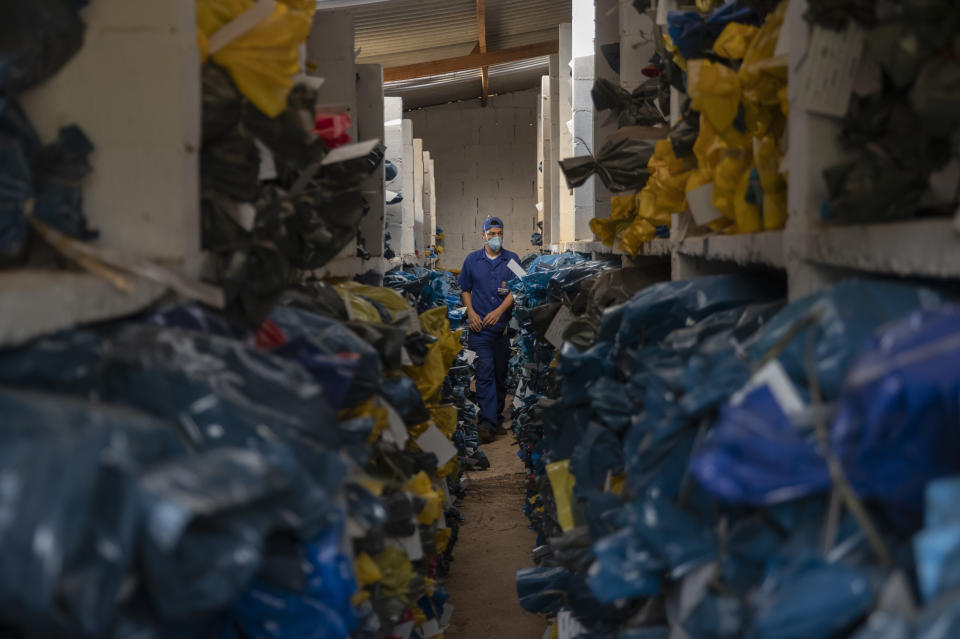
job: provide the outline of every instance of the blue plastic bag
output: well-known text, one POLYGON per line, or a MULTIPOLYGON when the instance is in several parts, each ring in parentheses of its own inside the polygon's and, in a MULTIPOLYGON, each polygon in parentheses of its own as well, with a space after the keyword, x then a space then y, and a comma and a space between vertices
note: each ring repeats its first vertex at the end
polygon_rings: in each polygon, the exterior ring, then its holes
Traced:
POLYGON ((850 372, 843 387, 831 431, 832 444, 843 464, 848 478, 861 497, 882 501, 892 519, 909 531, 921 526, 924 488, 934 478, 960 473, 960 430, 957 426, 960 421, 960 307, 951 306, 935 311, 916 313, 881 330, 869 343, 850 372))
POLYGON ((864 569, 840 563, 830 564, 815 558, 800 559, 771 575, 757 596, 755 621, 751 639, 828 639, 866 615, 873 603, 874 592, 869 573, 864 569))

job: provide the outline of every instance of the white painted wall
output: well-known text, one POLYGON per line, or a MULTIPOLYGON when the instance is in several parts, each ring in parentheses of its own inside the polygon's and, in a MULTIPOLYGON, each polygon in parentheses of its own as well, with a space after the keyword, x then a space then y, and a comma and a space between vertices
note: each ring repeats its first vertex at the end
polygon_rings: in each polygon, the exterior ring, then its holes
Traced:
MULTIPOLYGON (((573 71, 572 67, 573 43, 571 24, 561 24, 559 28, 559 65, 558 69, 559 99, 559 141, 558 160, 575 157, 573 140, 574 130, 573 103, 573 71)), ((559 242, 576 241, 575 204, 574 195, 563 180, 559 192, 559 242)))

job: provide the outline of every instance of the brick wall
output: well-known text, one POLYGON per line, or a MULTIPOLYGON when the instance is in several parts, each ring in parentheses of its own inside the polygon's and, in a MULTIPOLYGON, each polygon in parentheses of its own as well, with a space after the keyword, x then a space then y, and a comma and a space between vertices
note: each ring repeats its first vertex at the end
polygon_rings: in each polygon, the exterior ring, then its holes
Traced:
POLYGON ((413 121, 414 135, 424 140, 424 149, 429 151, 435 163, 437 198, 437 224, 445 231, 445 253, 439 265, 448 268, 459 268, 468 253, 481 247, 480 226, 485 218, 493 214, 503 219, 505 226, 505 247, 521 256, 531 252, 530 236, 536 228, 537 126, 536 120, 538 91, 532 90, 490 97, 487 108, 480 107, 479 100, 427 108, 406 113, 405 117, 413 121))

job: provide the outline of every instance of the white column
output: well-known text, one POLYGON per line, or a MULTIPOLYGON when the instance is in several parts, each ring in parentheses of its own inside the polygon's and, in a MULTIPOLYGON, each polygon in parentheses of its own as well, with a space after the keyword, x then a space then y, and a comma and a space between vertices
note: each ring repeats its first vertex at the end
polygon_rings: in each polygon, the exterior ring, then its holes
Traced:
POLYGON ((656 51, 654 22, 648 15, 639 13, 634 7, 632 0, 619 0, 620 4, 621 86, 627 90, 632 91, 642 84, 647 78, 642 74, 642 69, 649 64, 650 59, 656 51))
MULTIPOLYGON (((361 140, 378 139, 385 142, 384 100, 383 93, 383 74, 381 65, 357 65, 358 83, 358 135, 361 140)), ((373 258, 382 257, 384 248, 385 182, 384 164, 366 179, 361 188, 370 210, 361 222, 360 231, 365 243, 365 248, 373 258)))
MULTIPOLYGON (((559 72, 559 142, 558 160, 574 157, 573 88, 572 55, 573 53, 572 24, 561 24, 559 28, 560 33, 559 72)), ((559 242, 570 242, 576 240, 575 207, 574 195, 568 188, 564 179, 560 189, 559 242)))
POLYGON ((402 171, 403 187, 401 246, 400 254, 404 257, 413 257, 416 245, 415 236, 416 199, 413 124, 411 120, 406 119, 402 121, 403 133, 403 167, 402 171))
MULTIPOLYGON (((399 174, 394 180, 386 183, 386 190, 403 195, 403 175, 404 171, 403 160, 403 130, 402 125, 403 109, 402 98, 396 97, 385 97, 384 104, 386 159, 397 167, 399 174)), ((385 208, 385 223, 386 231, 391 234, 390 247, 397 255, 401 255, 402 247, 403 221, 403 206, 401 202, 397 204, 387 204, 385 208)))
MULTIPOLYGON (((572 93, 574 129, 574 156, 586 156, 595 151, 594 138, 594 113, 591 93, 595 79, 595 7, 594 0, 573 0, 572 47, 573 71, 573 88, 572 93)), ((596 197, 595 192, 595 177, 591 177, 585 184, 575 190, 574 195, 575 220, 574 225, 574 240, 593 240, 593 235, 588 224, 595 214, 596 197)))

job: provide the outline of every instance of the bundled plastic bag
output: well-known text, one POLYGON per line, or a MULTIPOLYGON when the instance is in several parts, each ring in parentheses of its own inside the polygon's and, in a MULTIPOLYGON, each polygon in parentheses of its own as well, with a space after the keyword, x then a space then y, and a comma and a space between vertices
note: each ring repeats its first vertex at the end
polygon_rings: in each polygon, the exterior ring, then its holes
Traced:
POLYGON ((960 309, 952 306, 935 311, 919 312, 885 328, 872 338, 848 374, 839 396, 836 416, 831 427, 831 439, 849 480, 860 496, 883 503, 891 518, 909 530, 920 526, 924 488, 934 478, 960 473, 960 462, 952 452, 960 448, 960 432, 955 428, 960 419, 960 372, 957 368, 957 337, 960 333, 960 309))
POLYGON ((293 78, 300 70, 298 46, 305 42, 311 27, 311 14, 306 11, 292 9, 286 4, 277 2, 271 16, 211 55, 209 48, 209 37, 255 5, 254 0, 200 0, 197 5, 198 36, 204 61, 209 56, 218 64, 227 69, 243 94, 267 116, 276 118, 287 106, 287 95, 293 86, 293 78))
POLYGON ((591 176, 597 175, 609 190, 615 192, 633 191, 644 187, 649 176, 647 164, 654 151, 654 141, 649 139, 623 138, 605 144, 596 156, 575 157, 561 160, 560 164, 569 188, 573 189, 583 185, 591 176))
POLYGON ((633 93, 629 93, 617 85, 603 78, 598 78, 595 82, 591 95, 595 106, 598 111, 612 110, 618 117, 619 128, 638 125, 647 126, 654 126, 667 123, 656 105, 655 101, 661 98, 661 85, 659 79, 652 79, 640 85, 633 93))
POLYGON ((0 454, 5 480, 0 535, 4 540, 0 570, 0 618, 7 629, 16 629, 29 636, 105 636, 117 611, 118 600, 136 562, 136 542, 142 504, 136 477, 141 468, 187 452, 169 424, 140 413, 58 395, 22 392, 0 387, 0 411, 4 416, 4 439, 0 454))
POLYGON ((18 2, 5 5, 0 50, 0 95, 13 96, 39 84, 59 71, 83 46, 85 27, 78 12, 87 5, 87 0, 37 0, 24 3, 18 2))

